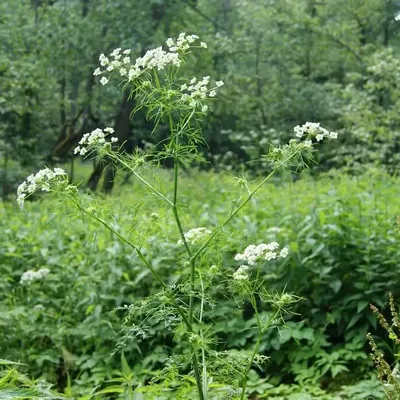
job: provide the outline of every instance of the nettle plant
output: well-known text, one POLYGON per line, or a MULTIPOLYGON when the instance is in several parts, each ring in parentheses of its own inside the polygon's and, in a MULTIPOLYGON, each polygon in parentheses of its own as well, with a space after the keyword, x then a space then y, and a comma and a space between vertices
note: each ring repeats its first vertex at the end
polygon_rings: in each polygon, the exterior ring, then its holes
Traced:
MULTIPOLYGON (((75 208, 79 214, 92 219, 94 223, 108 230, 132 250, 158 283, 160 290, 122 309, 126 311, 125 324, 117 349, 126 345, 135 337, 146 338, 151 334, 151 327, 161 323, 175 335, 179 352, 166 360, 164 368, 156 373, 148 385, 129 389, 138 392, 169 395, 175 398, 197 394, 199 399, 218 398, 245 399, 249 372, 253 366, 260 367, 268 358, 258 352, 263 335, 268 329, 284 324, 284 317, 298 297, 288 293, 269 293, 263 274, 267 263, 287 257, 289 250, 275 242, 243 246, 231 262, 237 264, 237 271, 223 264, 223 250, 218 244, 222 239, 229 240, 227 226, 251 201, 258 191, 279 170, 286 167, 299 169, 311 162, 315 144, 325 138, 336 139, 336 133, 327 131, 317 123, 308 123, 294 128, 295 137, 287 144, 279 147, 271 146, 264 158, 271 163, 271 172, 259 182, 251 183, 241 176, 236 180, 242 188, 240 197, 233 201, 234 206, 217 226, 201 227, 187 227, 183 225, 184 216, 179 182, 181 166, 202 160, 200 146, 204 144, 200 122, 206 118, 212 102, 223 82, 217 80, 213 85, 210 77, 189 78, 185 75, 184 66, 192 50, 208 48, 197 36, 182 34, 175 40, 168 38, 166 51, 160 46, 132 62, 129 50, 116 49, 108 56, 100 55, 100 67, 94 73, 103 85, 108 84, 112 75, 120 76, 124 87, 136 100, 136 110, 144 109, 149 121, 153 121, 155 130, 160 124, 169 126, 169 136, 164 140, 162 150, 129 154, 119 147, 112 128, 98 129, 83 136, 75 150, 75 154, 95 157, 98 162, 106 162, 133 175, 153 198, 157 198, 161 206, 147 218, 147 227, 132 229, 124 233, 115 222, 117 217, 92 195, 86 194, 70 183, 67 174, 59 168, 42 170, 28 178, 18 189, 18 203, 23 204, 26 198, 38 191, 50 192, 58 196, 61 202, 75 208), (210 337, 208 328, 212 322, 210 315, 222 294, 230 296, 242 307, 246 303, 252 306, 256 322, 257 340, 252 351, 218 351, 217 338, 210 337), (180 272, 172 283, 165 281, 151 258, 153 239, 146 241, 146 231, 165 209, 177 228, 172 234, 170 251, 180 272), (172 159, 173 169, 170 191, 164 188, 163 182, 157 178, 157 172, 165 159, 172 159)), ((32 271, 23 280, 38 279, 38 274, 32 271)), ((160 241, 165 235, 164 230, 159 229, 160 241)), ((41 279, 45 279, 45 274, 39 274, 41 279)))

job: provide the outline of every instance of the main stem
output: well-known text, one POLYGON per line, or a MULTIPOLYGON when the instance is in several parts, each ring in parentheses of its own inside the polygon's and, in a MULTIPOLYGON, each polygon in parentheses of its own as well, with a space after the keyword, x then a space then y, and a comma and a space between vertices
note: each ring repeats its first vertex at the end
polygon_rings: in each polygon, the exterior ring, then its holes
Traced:
POLYGON ((261 343, 262 335, 269 327, 275 319, 279 312, 279 310, 275 312, 275 314, 269 319, 268 323, 264 328, 262 327, 256 300, 254 294, 251 297, 251 302, 253 307, 255 311, 257 323, 258 333, 257 340, 249 362, 247 367, 243 376, 242 389, 241 393, 240 400, 243 400, 244 398, 247 385, 247 377, 253 364, 255 357, 257 354, 261 343))
MULTIPOLYGON (((174 133, 174 126, 172 116, 173 115, 169 114, 169 122, 170 132, 173 138, 173 150, 174 172, 174 186, 173 203, 172 207, 175 220, 181 237, 190 260, 190 284, 189 305, 188 320, 191 327, 192 327, 193 321, 194 299, 195 277, 195 260, 192 260, 192 254, 186 239, 180 219, 178 208, 178 193, 179 171, 179 159, 178 155, 179 145, 179 135, 184 129, 189 122, 193 114, 191 114, 178 132, 174 133)), ((193 352, 192 360, 196 383, 200 400, 204 400, 204 397, 202 381, 196 349, 191 345, 190 345, 193 352)), ((194 331, 191 328, 190 331, 194 331)))
MULTIPOLYGON (((77 207, 83 212, 101 224, 122 241, 130 247, 135 250, 142 262, 143 262, 153 275, 166 291, 169 298, 171 302, 181 316, 189 332, 193 332, 193 328, 192 324, 186 316, 183 310, 178 303, 170 291, 168 286, 162 279, 158 273, 148 261, 140 250, 127 239, 115 230, 105 221, 94 214, 89 212, 77 202, 75 198, 72 198, 72 200, 77 207)), ((202 380, 198 363, 198 358, 196 353, 194 351, 193 356, 193 361, 194 371, 196 382, 198 388, 200 400, 204 400, 204 397, 202 387, 202 380)))

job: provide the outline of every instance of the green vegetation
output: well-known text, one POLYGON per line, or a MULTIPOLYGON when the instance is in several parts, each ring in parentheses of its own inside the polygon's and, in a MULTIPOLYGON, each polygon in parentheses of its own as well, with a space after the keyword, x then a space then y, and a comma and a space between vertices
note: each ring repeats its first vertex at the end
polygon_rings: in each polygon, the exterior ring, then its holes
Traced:
MULTIPOLYGON (((295 305, 295 313, 286 318, 286 327, 269 331, 263 338, 260 351, 272 357, 262 370, 255 370, 248 392, 285 394, 283 383, 294 380, 299 386, 298 391, 305 387, 318 394, 317 386, 329 391, 340 391, 342 386, 368 379, 373 368, 367 356, 366 332, 378 333, 377 322, 368 306, 370 302, 383 306, 389 290, 400 297, 396 277, 396 260, 399 256, 394 215, 399 191, 398 180, 371 170, 368 175, 352 178, 335 173, 316 179, 304 178, 289 185, 289 181, 279 179, 264 188, 245 211, 229 227, 220 240, 224 256, 218 262, 227 270, 235 271, 233 256, 241 244, 274 239, 290 248, 288 259, 265 266, 264 275, 271 292, 286 290, 304 298, 295 305)), ((41 376, 63 391, 72 379, 74 395, 90 392, 96 387, 105 387, 104 380, 119 377, 127 367, 120 354, 110 355, 118 347, 125 311, 115 309, 148 296, 158 285, 143 268, 134 253, 115 238, 72 212, 69 219, 64 219, 58 203, 44 198, 27 204, 22 212, 15 204, 3 204, 1 210, 1 275, 8 278, 2 281, 1 349, 5 358, 22 361, 31 376, 41 376), (22 287, 19 281, 24 271, 44 267, 51 271, 45 279, 22 287)), ((143 186, 136 184, 119 187, 118 194, 105 199, 106 206, 118 216, 117 230, 130 233, 130 237, 140 237, 146 228, 149 232, 161 230, 163 240, 156 240, 150 233, 144 247, 151 246, 154 265, 166 281, 174 282, 182 272, 182 266, 175 264, 178 233, 155 197, 146 195, 143 186), (152 222, 152 212, 160 213, 160 218, 152 222)), ((233 189, 229 178, 216 174, 193 171, 182 177, 185 225, 208 226, 217 224, 242 189, 233 189)), ((128 341, 123 354, 132 372, 131 383, 143 385, 181 343, 161 321, 149 334, 149 339, 128 341)), ((221 293, 220 303, 213 311, 209 329, 216 335, 219 351, 251 348, 257 333, 246 328, 254 324, 251 307, 232 314, 232 303, 221 293)), ((374 385, 359 386, 359 399, 378 387, 374 385)), ((166 171, 161 178, 167 181, 172 178, 166 171)))

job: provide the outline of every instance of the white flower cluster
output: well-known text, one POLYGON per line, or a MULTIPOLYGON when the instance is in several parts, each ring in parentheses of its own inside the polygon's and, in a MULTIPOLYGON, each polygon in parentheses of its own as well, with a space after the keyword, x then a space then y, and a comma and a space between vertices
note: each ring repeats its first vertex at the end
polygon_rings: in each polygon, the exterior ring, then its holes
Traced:
MULTIPOLYGON (((127 69, 131 62, 129 55, 131 51, 130 49, 125 50, 121 52, 121 48, 117 48, 110 54, 109 58, 102 54, 99 56, 100 65, 106 69, 103 72, 99 67, 94 71, 93 75, 97 76, 107 72, 111 72, 115 70, 119 70, 121 77, 127 75, 127 69)), ((103 76, 100 81, 102 85, 106 85, 109 80, 103 76)))
MULTIPOLYGON (((206 236, 212 233, 209 229, 202 227, 198 227, 200 228, 196 228, 192 229, 186 233, 184 235, 186 242, 193 245, 206 236)), ((177 243, 178 245, 182 245, 184 240, 180 239, 177 243)))
MULTIPOLYGON (((74 154, 78 153, 83 156, 88 152, 88 148, 92 146, 100 144, 101 145, 108 146, 110 142, 106 142, 106 137, 110 134, 114 133, 114 129, 109 127, 102 130, 98 128, 93 131, 89 133, 84 134, 82 138, 79 142, 79 146, 74 149, 74 154)), ((111 137, 111 142, 114 143, 118 141, 118 139, 114 137, 111 137)))
MULTIPOLYGON (((186 35, 186 33, 181 33, 178 37, 176 41, 175 41, 171 38, 169 38, 166 42, 166 43, 169 48, 170 52, 175 52, 184 51, 189 49, 191 44, 200 38, 196 35, 186 35)), ((201 42, 200 46, 206 48, 207 48, 207 45, 203 42, 201 42)))
POLYGON ((241 265, 233 274, 233 279, 236 280, 247 280, 249 276, 247 270, 248 272, 249 267, 245 265, 241 265))
POLYGON ((272 234, 277 234, 281 232, 282 230, 281 228, 277 227, 270 227, 272 228, 268 228, 266 232, 272 234))
MULTIPOLYGON (((181 99, 184 101, 188 101, 191 107, 196 107, 199 101, 203 100, 208 97, 212 98, 216 96, 216 89, 224 85, 224 81, 217 81, 214 88, 209 89, 208 86, 210 80, 209 76, 201 78, 203 79, 198 81, 195 77, 191 79, 188 86, 186 83, 182 85, 180 89, 182 92, 187 91, 187 93, 183 93, 181 99)), ((206 112, 208 108, 206 105, 203 105, 202 112, 206 112)))
POLYGON ((278 252, 279 244, 276 242, 272 242, 268 244, 263 243, 258 245, 250 245, 245 249, 243 253, 238 253, 235 257, 235 261, 247 261, 249 265, 254 265, 258 260, 263 259, 268 261, 280 257, 285 258, 288 254, 288 249, 285 247, 278 252))
POLYGON ((23 284, 29 284, 33 282, 33 281, 40 280, 47 276, 50 272, 50 270, 46 268, 42 268, 36 271, 30 270, 29 270, 23 273, 20 279, 20 283, 23 284))
POLYGON ((47 192, 49 192, 53 183, 58 181, 60 176, 64 176, 64 181, 67 174, 63 169, 59 168, 54 168, 54 170, 48 169, 50 168, 46 168, 41 170, 34 175, 33 174, 27 177, 26 181, 25 181, 18 187, 17 192, 17 201, 19 204, 23 204, 26 197, 34 193, 35 191, 40 190, 47 192))
POLYGON ((128 73, 128 77, 129 81, 131 81, 138 77, 146 70, 155 68, 159 71, 164 69, 169 65, 181 66, 181 60, 178 53, 164 51, 161 46, 157 48, 147 51, 144 56, 137 59, 135 63, 130 69, 128 73))
POLYGON ((318 142, 323 140, 324 138, 335 139, 339 136, 336 132, 331 132, 324 128, 320 126, 320 123, 306 122, 303 126, 298 125, 294 127, 295 136, 298 138, 302 138, 304 136, 308 137, 305 143, 309 148, 312 144, 311 138, 315 138, 318 142))
MULTIPOLYGON (((136 79, 144 72, 151 69, 164 70, 168 65, 180 66, 182 62, 180 57, 180 53, 189 49, 191 44, 199 38, 195 35, 186 35, 186 33, 181 33, 175 42, 171 37, 166 41, 168 48, 167 52, 160 47, 147 51, 143 57, 138 57, 133 65, 129 56, 131 51, 128 49, 123 51, 119 48, 115 49, 108 58, 102 53, 99 58, 101 67, 106 69, 97 68, 93 74, 96 76, 109 72, 118 71, 122 77, 127 77, 129 81, 136 79)), ((101 84, 106 85, 110 80, 104 76, 100 80, 101 84)), ((202 42, 199 47, 208 47, 202 42)))

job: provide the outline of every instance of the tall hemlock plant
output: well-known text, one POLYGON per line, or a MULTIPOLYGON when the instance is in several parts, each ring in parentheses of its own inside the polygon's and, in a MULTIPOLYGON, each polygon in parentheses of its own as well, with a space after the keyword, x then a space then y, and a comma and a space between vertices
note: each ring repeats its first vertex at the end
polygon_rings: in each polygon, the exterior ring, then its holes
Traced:
MULTIPOLYGON (((166 328, 173 331, 183 350, 180 354, 174 354, 166 361, 164 369, 155 375, 148 386, 134 389, 136 393, 173 393, 173 398, 186 398, 196 392, 199 399, 245 399, 248 373, 252 367, 261 365, 268 357, 258 354, 263 334, 266 330, 284 323, 283 318, 297 298, 289 293, 269 293, 263 276, 265 263, 287 257, 288 249, 275 242, 244 245, 233 259, 239 264, 235 273, 223 264, 221 243, 226 235, 226 228, 231 220, 248 205, 261 187, 279 170, 285 167, 302 167, 311 160, 315 144, 325 138, 336 139, 336 133, 327 131, 318 124, 309 122, 294 128, 295 136, 288 144, 281 147, 271 147, 269 153, 264 156, 272 165, 270 174, 257 183, 251 183, 242 177, 237 179, 243 190, 242 196, 234 200, 232 209, 218 225, 211 227, 186 227, 183 223, 179 181, 181 165, 190 165, 193 160, 201 160, 199 148, 204 143, 200 123, 206 117, 212 103, 223 83, 207 76, 200 79, 186 77, 183 67, 192 50, 203 50, 208 47, 195 35, 182 34, 175 40, 168 38, 166 50, 161 47, 148 51, 144 56, 132 61, 129 50, 116 49, 108 57, 100 55, 100 66, 94 73, 103 85, 108 84, 112 75, 117 75, 136 102, 136 110, 145 110, 148 121, 153 121, 155 129, 162 124, 168 126, 169 133, 160 150, 128 154, 119 147, 112 128, 98 129, 84 135, 74 152, 85 157, 94 156, 98 162, 112 163, 115 168, 128 171, 167 209, 176 226, 173 255, 182 272, 172 284, 163 279, 152 260, 151 245, 144 238, 146 230, 135 229, 124 233, 115 222, 119 217, 103 207, 101 201, 82 193, 69 182, 67 174, 61 168, 46 168, 29 177, 18 189, 18 202, 22 205, 27 197, 38 191, 53 192, 62 201, 109 231, 133 251, 159 284, 159 291, 126 307, 125 329, 120 342, 121 346, 136 336, 148 337, 152 324, 164 323, 166 328), (252 306, 256 322, 257 340, 252 351, 216 351, 215 338, 209 336, 210 312, 217 304, 222 292, 224 296, 231 296, 241 307, 246 302, 252 306), (170 192, 156 176, 157 167, 166 159, 172 159, 173 176, 170 192)), ((28 271, 27 279, 45 279, 46 275, 39 271, 28 271)), ((149 224, 158 219, 160 215, 155 211, 149 218, 149 224)))

